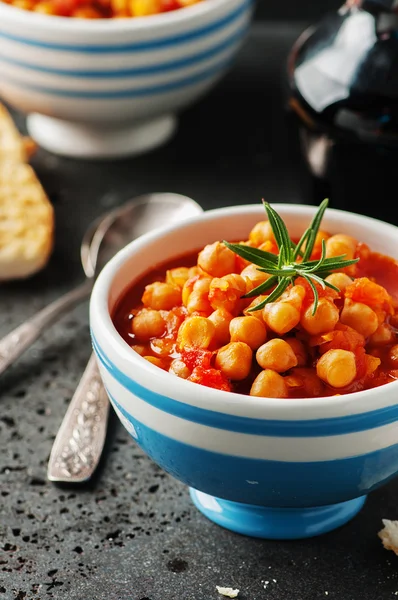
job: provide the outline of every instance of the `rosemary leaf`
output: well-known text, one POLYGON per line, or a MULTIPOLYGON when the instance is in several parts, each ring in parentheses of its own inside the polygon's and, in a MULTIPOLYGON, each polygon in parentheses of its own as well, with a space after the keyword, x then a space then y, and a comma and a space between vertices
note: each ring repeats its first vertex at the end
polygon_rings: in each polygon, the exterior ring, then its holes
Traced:
POLYGON ((292 258, 291 255, 292 242, 285 224, 277 212, 266 202, 264 202, 264 206, 268 216, 273 231, 275 236, 274 226, 278 229, 281 241, 281 245, 277 244, 283 256, 283 263, 290 262, 292 258))
POLYGON ((306 261, 310 257, 313 250, 314 245, 317 234, 323 217, 326 209, 328 205, 328 199, 325 199, 321 204, 311 223, 310 228, 310 232, 306 246, 303 256, 303 261, 306 261))
POLYGON ((252 312, 257 311, 263 308, 267 304, 279 298, 291 283, 288 279, 281 279, 273 292, 264 300, 254 307, 247 312, 252 312))
POLYGON ((304 232, 297 245, 291 240, 286 225, 278 213, 267 202, 262 201, 279 250, 278 255, 242 244, 234 244, 224 241, 225 246, 231 249, 234 253, 256 265, 259 271, 269 274, 270 278, 246 294, 244 298, 254 297, 274 288, 267 298, 249 311, 259 310, 268 303, 278 299, 289 286, 294 284, 297 278, 303 277, 310 286, 314 297, 313 315, 319 306, 319 296, 316 284, 320 285, 323 289, 327 287, 340 292, 338 287, 324 280, 329 274, 357 263, 359 259, 346 259, 344 255, 332 257, 326 257, 326 243, 323 239, 320 259, 310 260, 318 232, 329 201, 325 199, 319 207, 310 225, 304 232))
POLYGON ((249 292, 244 295, 243 298, 249 298, 262 294, 263 292, 267 291, 276 285, 278 281, 278 277, 277 276, 273 276, 249 292))
POLYGON ((278 255, 243 244, 233 244, 228 242, 224 240, 223 244, 241 257, 252 262, 254 264, 261 264, 265 260, 271 263, 275 266, 278 264, 278 255), (261 263, 257 262, 261 260, 261 263))
POLYGON ((314 316, 318 307, 319 298, 317 289, 310 277, 306 276, 304 276, 305 279, 311 287, 313 292, 314 300, 314 304, 312 312, 312 316, 314 316))

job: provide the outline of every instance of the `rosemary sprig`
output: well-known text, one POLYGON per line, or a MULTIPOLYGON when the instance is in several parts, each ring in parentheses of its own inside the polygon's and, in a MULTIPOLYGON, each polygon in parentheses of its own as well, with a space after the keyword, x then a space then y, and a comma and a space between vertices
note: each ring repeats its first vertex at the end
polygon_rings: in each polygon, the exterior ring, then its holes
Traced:
POLYGON ((262 309, 265 305, 278 299, 289 286, 293 284, 298 277, 304 278, 311 287, 314 297, 313 316, 316 312, 319 301, 318 291, 315 284, 319 284, 322 288, 329 287, 339 292, 339 289, 324 279, 332 272, 355 264, 359 259, 346 260, 344 255, 326 258, 326 250, 325 241, 322 239, 322 250, 320 260, 310 260, 318 232, 329 201, 325 199, 319 207, 310 225, 305 231, 296 245, 291 239, 286 226, 280 215, 266 202, 262 201, 278 247, 279 253, 275 254, 241 244, 232 244, 226 241, 223 242, 228 248, 241 257, 258 266, 258 270, 271 275, 269 279, 252 290, 243 297, 248 298, 259 295, 274 288, 267 298, 249 310, 256 311, 262 309))

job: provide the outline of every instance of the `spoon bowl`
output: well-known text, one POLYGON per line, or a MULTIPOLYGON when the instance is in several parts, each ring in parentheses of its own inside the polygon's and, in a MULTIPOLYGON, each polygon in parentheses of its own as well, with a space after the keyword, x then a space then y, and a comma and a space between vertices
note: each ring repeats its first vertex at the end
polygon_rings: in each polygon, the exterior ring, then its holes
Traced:
POLYGON ((110 211, 93 222, 88 228, 83 238, 81 249, 81 261, 86 278, 83 283, 49 305, 11 332, 0 341, 0 376, 27 349, 37 340, 46 329, 84 300, 90 296, 96 276, 109 259, 113 257, 120 249, 145 232, 156 229, 167 223, 184 219, 202 212, 201 207, 192 199, 183 195, 171 193, 156 193, 142 195, 110 211))
POLYGON ((87 277, 94 277, 116 253, 128 243, 145 233, 163 226, 168 223, 185 219, 197 214, 203 210, 193 199, 183 195, 172 193, 155 193, 139 196, 126 203, 94 222, 87 231, 83 239, 81 249, 81 259, 84 271, 87 277))

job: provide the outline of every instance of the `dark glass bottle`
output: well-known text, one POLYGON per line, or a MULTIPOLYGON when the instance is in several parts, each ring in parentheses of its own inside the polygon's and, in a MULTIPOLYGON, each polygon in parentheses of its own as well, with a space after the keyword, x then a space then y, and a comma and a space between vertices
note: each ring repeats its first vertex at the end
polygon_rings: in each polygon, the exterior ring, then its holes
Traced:
POLYGON ((304 177, 304 196, 317 205, 325 197, 329 197, 331 206, 369 215, 398 225, 398 0, 350 0, 335 14, 327 15, 320 23, 304 32, 293 46, 288 59, 288 105, 295 133, 299 135, 304 177))

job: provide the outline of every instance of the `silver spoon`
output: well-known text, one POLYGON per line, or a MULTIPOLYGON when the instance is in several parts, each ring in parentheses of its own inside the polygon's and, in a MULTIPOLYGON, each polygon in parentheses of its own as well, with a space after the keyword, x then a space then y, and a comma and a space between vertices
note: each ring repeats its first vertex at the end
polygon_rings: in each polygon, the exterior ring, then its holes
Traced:
MULTIPOLYGON (((109 409, 109 401, 102 382, 94 355, 90 359, 65 415, 53 445, 48 465, 47 476, 50 481, 76 483, 88 480, 94 472, 100 459, 105 441, 109 409)), ((98 272, 112 256, 129 242, 146 232, 173 222, 179 221, 203 211, 198 204, 189 198, 176 194, 153 194, 140 197, 113 211, 91 226, 84 237, 81 249, 82 265, 87 277, 93 280, 98 272)))
POLYGON ((0 340, 0 375, 32 345, 46 329, 84 300, 88 298, 92 290, 96 274, 113 254, 127 243, 143 233, 170 221, 183 219, 197 213, 202 210, 194 200, 182 195, 170 193, 159 193, 140 196, 113 210, 98 219, 89 227, 84 236, 81 247, 81 259, 86 278, 83 283, 46 307, 0 340))

